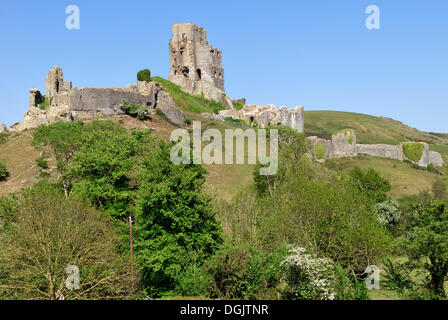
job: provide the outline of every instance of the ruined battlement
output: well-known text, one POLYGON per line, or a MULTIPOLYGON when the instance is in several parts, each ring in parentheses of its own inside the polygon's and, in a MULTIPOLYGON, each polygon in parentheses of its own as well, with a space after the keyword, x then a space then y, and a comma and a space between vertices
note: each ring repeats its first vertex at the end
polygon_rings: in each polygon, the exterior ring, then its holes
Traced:
POLYGON ((168 79, 172 82, 180 86, 182 90, 195 95, 199 95, 203 94, 207 99, 211 99, 222 102, 229 108, 233 108, 231 100, 225 95, 224 80, 224 70, 222 66, 222 51, 213 47, 208 43, 206 30, 204 28, 191 23, 179 23, 172 26, 173 36, 170 41, 169 45, 170 57, 170 71, 168 79))

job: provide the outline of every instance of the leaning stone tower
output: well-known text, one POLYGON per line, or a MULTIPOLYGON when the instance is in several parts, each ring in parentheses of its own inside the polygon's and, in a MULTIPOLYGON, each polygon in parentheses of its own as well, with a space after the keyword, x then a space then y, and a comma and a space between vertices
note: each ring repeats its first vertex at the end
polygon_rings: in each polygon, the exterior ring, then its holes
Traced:
POLYGON ((178 85, 186 92, 197 95, 203 94, 207 98, 231 104, 230 98, 226 98, 224 86, 224 70, 222 66, 222 52, 208 44, 207 34, 205 29, 194 24, 188 23, 180 23, 172 25, 173 36, 170 41, 169 47, 170 53, 170 69, 169 80, 178 85))

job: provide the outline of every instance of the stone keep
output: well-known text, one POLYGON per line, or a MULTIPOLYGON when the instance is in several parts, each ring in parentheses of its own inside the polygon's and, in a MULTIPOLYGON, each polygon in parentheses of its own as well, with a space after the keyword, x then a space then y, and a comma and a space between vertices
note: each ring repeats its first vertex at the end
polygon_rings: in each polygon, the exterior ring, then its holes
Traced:
POLYGON ((222 52, 208 44, 207 34, 205 29, 194 24, 188 23, 179 23, 172 26, 173 36, 170 41, 169 47, 170 53, 170 67, 169 80, 178 85, 185 91, 191 94, 198 95, 203 94, 208 99, 212 99, 223 102, 230 108, 232 108, 232 101, 224 94, 224 70, 222 66, 222 52))

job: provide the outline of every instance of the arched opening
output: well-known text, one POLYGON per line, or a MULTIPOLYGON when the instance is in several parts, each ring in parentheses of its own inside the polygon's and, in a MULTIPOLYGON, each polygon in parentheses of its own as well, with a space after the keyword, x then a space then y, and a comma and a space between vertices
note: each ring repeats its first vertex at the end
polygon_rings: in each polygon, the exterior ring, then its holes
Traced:
POLYGON ((198 79, 201 80, 202 79, 201 70, 202 69, 198 69, 196 70, 198 79))

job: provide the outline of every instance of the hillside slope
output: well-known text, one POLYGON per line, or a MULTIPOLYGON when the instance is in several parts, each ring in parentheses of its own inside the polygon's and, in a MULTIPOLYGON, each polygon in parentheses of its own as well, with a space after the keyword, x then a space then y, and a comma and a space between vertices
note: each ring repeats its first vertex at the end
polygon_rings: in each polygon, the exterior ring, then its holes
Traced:
POLYGON ((357 137, 358 143, 369 144, 397 144, 401 142, 412 141, 420 141, 435 144, 448 144, 448 134, 442 134, 423 132, 392 119, 383 117, 377 117, 364 114, 334 111, 305 111, 305 131, 308 136, 315 135, 331 139, 331 135, 340 130, 348 128, 355 130, 357 137))

